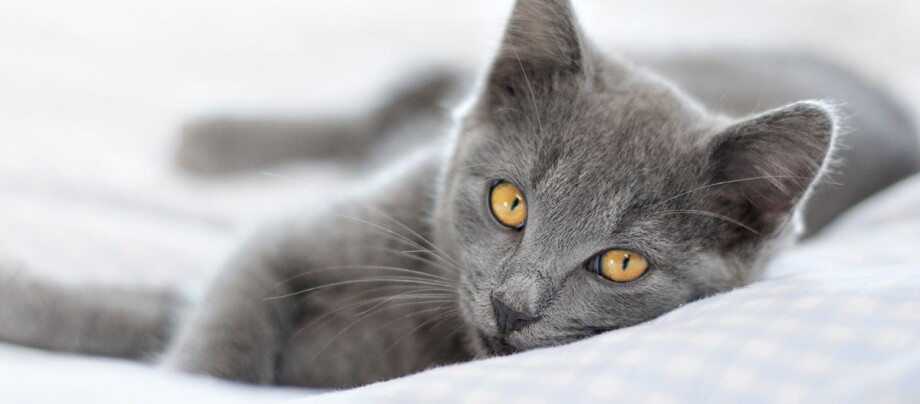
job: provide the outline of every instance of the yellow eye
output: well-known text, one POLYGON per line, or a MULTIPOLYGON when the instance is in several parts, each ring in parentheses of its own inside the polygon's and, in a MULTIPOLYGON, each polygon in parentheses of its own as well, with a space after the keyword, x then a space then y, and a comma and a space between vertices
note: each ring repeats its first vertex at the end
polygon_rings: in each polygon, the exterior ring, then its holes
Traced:
POLYGON ((499 222, 508 227, 516 229, 522 228, 527 215, 527 209, 526 202, 520 190, 513 185, 507 182, 500 182, 491 188, 490 201, 490 205, 492 214, 499 222))
POLYGON ((630 251, 620 250, 611 250, 596 256, 589 264, 589 269, 602 276, 612 281, 621 283, 634 281, 643 275, 648 269, 648 263, 645 258, 640 255, 630 251))

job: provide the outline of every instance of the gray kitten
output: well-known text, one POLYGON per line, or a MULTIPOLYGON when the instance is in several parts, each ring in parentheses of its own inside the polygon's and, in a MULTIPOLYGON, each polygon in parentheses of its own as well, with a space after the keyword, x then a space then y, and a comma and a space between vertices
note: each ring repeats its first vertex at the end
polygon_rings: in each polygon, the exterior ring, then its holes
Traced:
POLYGON ((341 387, 388 379, 438 365, 561 344, 650 320, 683 304, 749 283, 759 276, 766 262, 797 236, 805 202, 814 194, 804 215, 811 235, 854 203, 919 169, 916 136, 907 118, 886 96, 847 74, 818 61, 789 56, 742 54, 647 59, 659 74, 602 54, 582 36, 569 2, 561 0, 519 0, 515 6, 500 51, 457 123, 439 103, 456 92, 453 76, 437 76, 406 92, 365 120, 345 122, 211 121, 189 127, 179 161, 188 168, 214 173, 303 157, 331 156, 358 161, 372 158, 374 151, 400 149, 401 162, 380 171, 377 179, 323 212, 312 212, 269 228, 241 249, 188 314, 171 294, 70 289, 21 276, 0 283, 0 339, 44 348, 139 358, 154 356, 168 367, 251 383, 341 387), (839 114, 850 115, 848 136, 840 137, 839 114), (831 170, 840 186, 816 186, 831 170), (845 100, 846 105, 801 99, 845 100), (839 165, 830 161, 839 150, 839 165))

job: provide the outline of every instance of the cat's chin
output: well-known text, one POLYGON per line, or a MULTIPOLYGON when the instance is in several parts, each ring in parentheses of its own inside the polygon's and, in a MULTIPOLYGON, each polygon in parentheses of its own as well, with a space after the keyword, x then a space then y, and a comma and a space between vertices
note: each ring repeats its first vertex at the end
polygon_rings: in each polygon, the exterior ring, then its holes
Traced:
POLYGON ((481 356, 489 357, 492 356, 501 356, 513 354, 524 350, 511 345, 506 338, 498 336, 489 336, 477 329, 475 331, 475 343, 479 349, 477 349, 481 356))

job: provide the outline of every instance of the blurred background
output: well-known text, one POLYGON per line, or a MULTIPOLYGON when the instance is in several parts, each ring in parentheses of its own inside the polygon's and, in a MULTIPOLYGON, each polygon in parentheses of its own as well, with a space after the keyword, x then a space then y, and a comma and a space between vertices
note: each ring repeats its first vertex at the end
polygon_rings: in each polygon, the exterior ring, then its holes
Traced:
MULTIPOLYGON (((482 0, 299 1, 291 0, 228 1, 198 0, 118 1, 0 0, 0 257, 65 278, 133 282, 184 282, 214 269, 243 228, 267 216, 302 205, 320 190, 336 189, 349 180, 340 170, 328 166, 287 167, 215 179, 190 177, 174 167, 172 160, 180 125, 197 116, 218 114, 319 115, 366 109, 384 96, 387 85, 422 66, 443 62, 474 69, 485 67, 498 42, 512 1, 482 0)), ((738 3, 730 0, 664 1, 617 0, 579 0, 574 2, 587 34, 606 50, 659 51, 716 48, 771 48, 800 50, 838 61, 892 91, 917 114, 920 103, 920 3, 904 1, 787 0, 738 3)))

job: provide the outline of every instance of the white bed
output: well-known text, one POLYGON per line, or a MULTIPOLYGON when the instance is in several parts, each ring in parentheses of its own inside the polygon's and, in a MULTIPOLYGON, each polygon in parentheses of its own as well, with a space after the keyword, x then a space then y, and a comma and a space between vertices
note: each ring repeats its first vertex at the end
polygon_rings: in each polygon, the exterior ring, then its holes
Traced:
MULTIPOLYGON (((164 1, 148 4, 99 1, 84 2, 7 0, 0 4, 0 265, 21 265, 38 274, 68 281, 179 287, 196 291, 218 267, 238 239, 267 216, 317 203, 310 195, 353 180, 342 171, 327 165, 283 167, 222 180, 194 179, 173 170, 169 161, 177 126, 195 114, 212 111, 334 111, 347 106, 369 104, 383 84, 416 61, 438 59, 473 65, 485 61, 498 37, 510 2, 466 1, 331 2, 321 5, 295 1, 164 1)), ((773 263, 768 278, 749 287, 691 304, 652 322, 565 346, 444 368, 351 391, 319 395, 309 390, 254 388, 150 369, 136 363, 61 355, 0 344, 0 402, 89 402, 160 401, 237 402, 300 400, 546 402, 613 399, 636 402, 725 401, 920 402, 920 240, 920 177, 913 177, 859 207, 821 237, 784 254, 773 263)), ((730 46, 796 47, 838 59, 893 89, 915 112, 920 110, 920 34, 920 6, 905 2, 841 3, 828 0, 765 3, 738 9, 729 1, 608 2, 575 0, 587 28, 601 43, 627 47, 730 46)))

